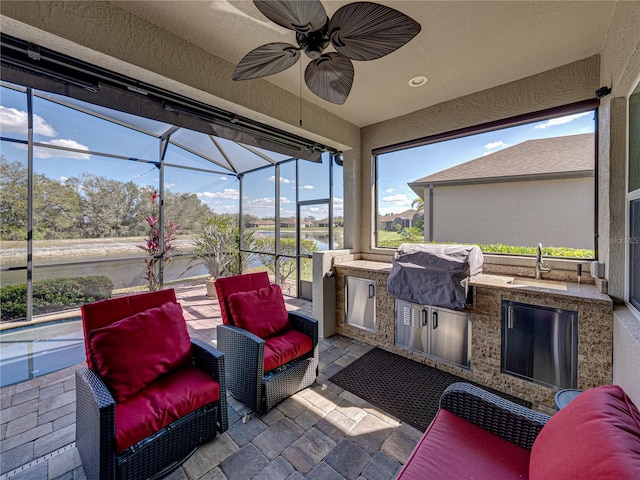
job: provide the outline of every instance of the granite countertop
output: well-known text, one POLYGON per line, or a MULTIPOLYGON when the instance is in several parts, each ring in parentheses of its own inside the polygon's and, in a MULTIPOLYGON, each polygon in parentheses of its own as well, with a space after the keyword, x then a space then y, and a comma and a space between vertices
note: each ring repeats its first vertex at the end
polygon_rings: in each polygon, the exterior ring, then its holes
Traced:
POLYGON ((339 267, 348 268, 369 271, 390 273, 392 266, 392 264, 388 262, 384 262, 364 260, 354 260, 349 262, 338 263, 333 266, 336 268, 341 268, 339 267))
POLYGON ((522 290, 530 292, 539 292, 548 295, 554 295, 564 297, 571 297, 583 300, 587 300, 599 302, 604 302, 612 304, 611 298, 607 295, 600 292, 596 286, 592 284, 580 284, 573 282, 567 282, 551 280, 538 280, 528 277, 518 277, 502 275, 488 274, 479 274, 471 279, 470 285, 476 287, 494 289, 522 290))
MULTIPOLYGON (((491 274, 479 274, 471 279, 470 285, 481 288, 496 289, 519 290, 535 293, 542 293, 546 296, 551 295, 612 304, 612 300, 608 295, 604 294, 593 284, 580 284, 573 282, 568 282, 549 280, 536 280, 532 278, 491 274)), ((386 262, 363 260, 354 260, 335 264, 333 268, 347 268, 365 271, 383 273, 390 273, 393 264, 386 262)))

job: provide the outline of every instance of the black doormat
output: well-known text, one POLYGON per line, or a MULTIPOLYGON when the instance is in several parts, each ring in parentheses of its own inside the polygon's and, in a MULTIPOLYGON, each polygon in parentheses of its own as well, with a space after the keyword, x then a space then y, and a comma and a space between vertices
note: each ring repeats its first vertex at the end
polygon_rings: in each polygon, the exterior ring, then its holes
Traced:
MULTIPOLYGON (((451 384, 457 382, 475 383, 457 376, 375 347, 330 378, 332 382, 420 430, 424 432, 439 409, 439 400, 444 390, 451 384)), ((502 397, 528 407, 530 403, 514 397, 482 386, 481 387, 502 397)))

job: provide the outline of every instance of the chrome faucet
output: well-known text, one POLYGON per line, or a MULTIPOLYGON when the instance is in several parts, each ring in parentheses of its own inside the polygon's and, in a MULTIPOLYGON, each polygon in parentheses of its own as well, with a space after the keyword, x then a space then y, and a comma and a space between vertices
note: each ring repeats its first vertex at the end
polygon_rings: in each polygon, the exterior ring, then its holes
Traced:
POLYGON ((541 279, 541 273, 547 273, 551 271, 551 267, 545 263, 544 264, 542 253, 542 244, 538 242, 537 249, 535 269, 535 279, 541 279))

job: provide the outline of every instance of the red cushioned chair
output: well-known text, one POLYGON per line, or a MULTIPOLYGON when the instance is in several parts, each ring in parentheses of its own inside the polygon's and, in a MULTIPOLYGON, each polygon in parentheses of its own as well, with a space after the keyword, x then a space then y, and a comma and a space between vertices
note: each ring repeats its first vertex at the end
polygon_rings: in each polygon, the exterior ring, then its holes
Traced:
POLYGON ((218 278, 215 284, 224 324, 217 327, 217 346, 225 355, 228 387, 233 396, 255 411, 267 411, 284 399, 313 383, 316 379, 318 366, 318 325, 316 320, 301 314, 287 311, 279 285, 272 285, 266 272, 218 278))
POLYGON ((190 339, 180 305, 176 301, 175 291, 171 289, 100 301, 81 306, 87 365, 76 372, 76 443, 87 479, 140 479, 164 476, 177 468, 194 452, 198 445, 215 437, 216 433, 225 431, 228 425, 223 354, 211 346, 196 339, 190 339))

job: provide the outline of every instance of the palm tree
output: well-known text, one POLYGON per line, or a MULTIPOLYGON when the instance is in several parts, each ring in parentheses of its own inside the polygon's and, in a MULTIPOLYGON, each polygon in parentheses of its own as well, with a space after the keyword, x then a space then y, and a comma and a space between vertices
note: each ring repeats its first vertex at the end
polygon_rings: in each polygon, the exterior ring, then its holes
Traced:
POLYGON ((424 213, 424 199, 418 197, 413 200, 411 205, 417 212, 418 213, 424 213))

